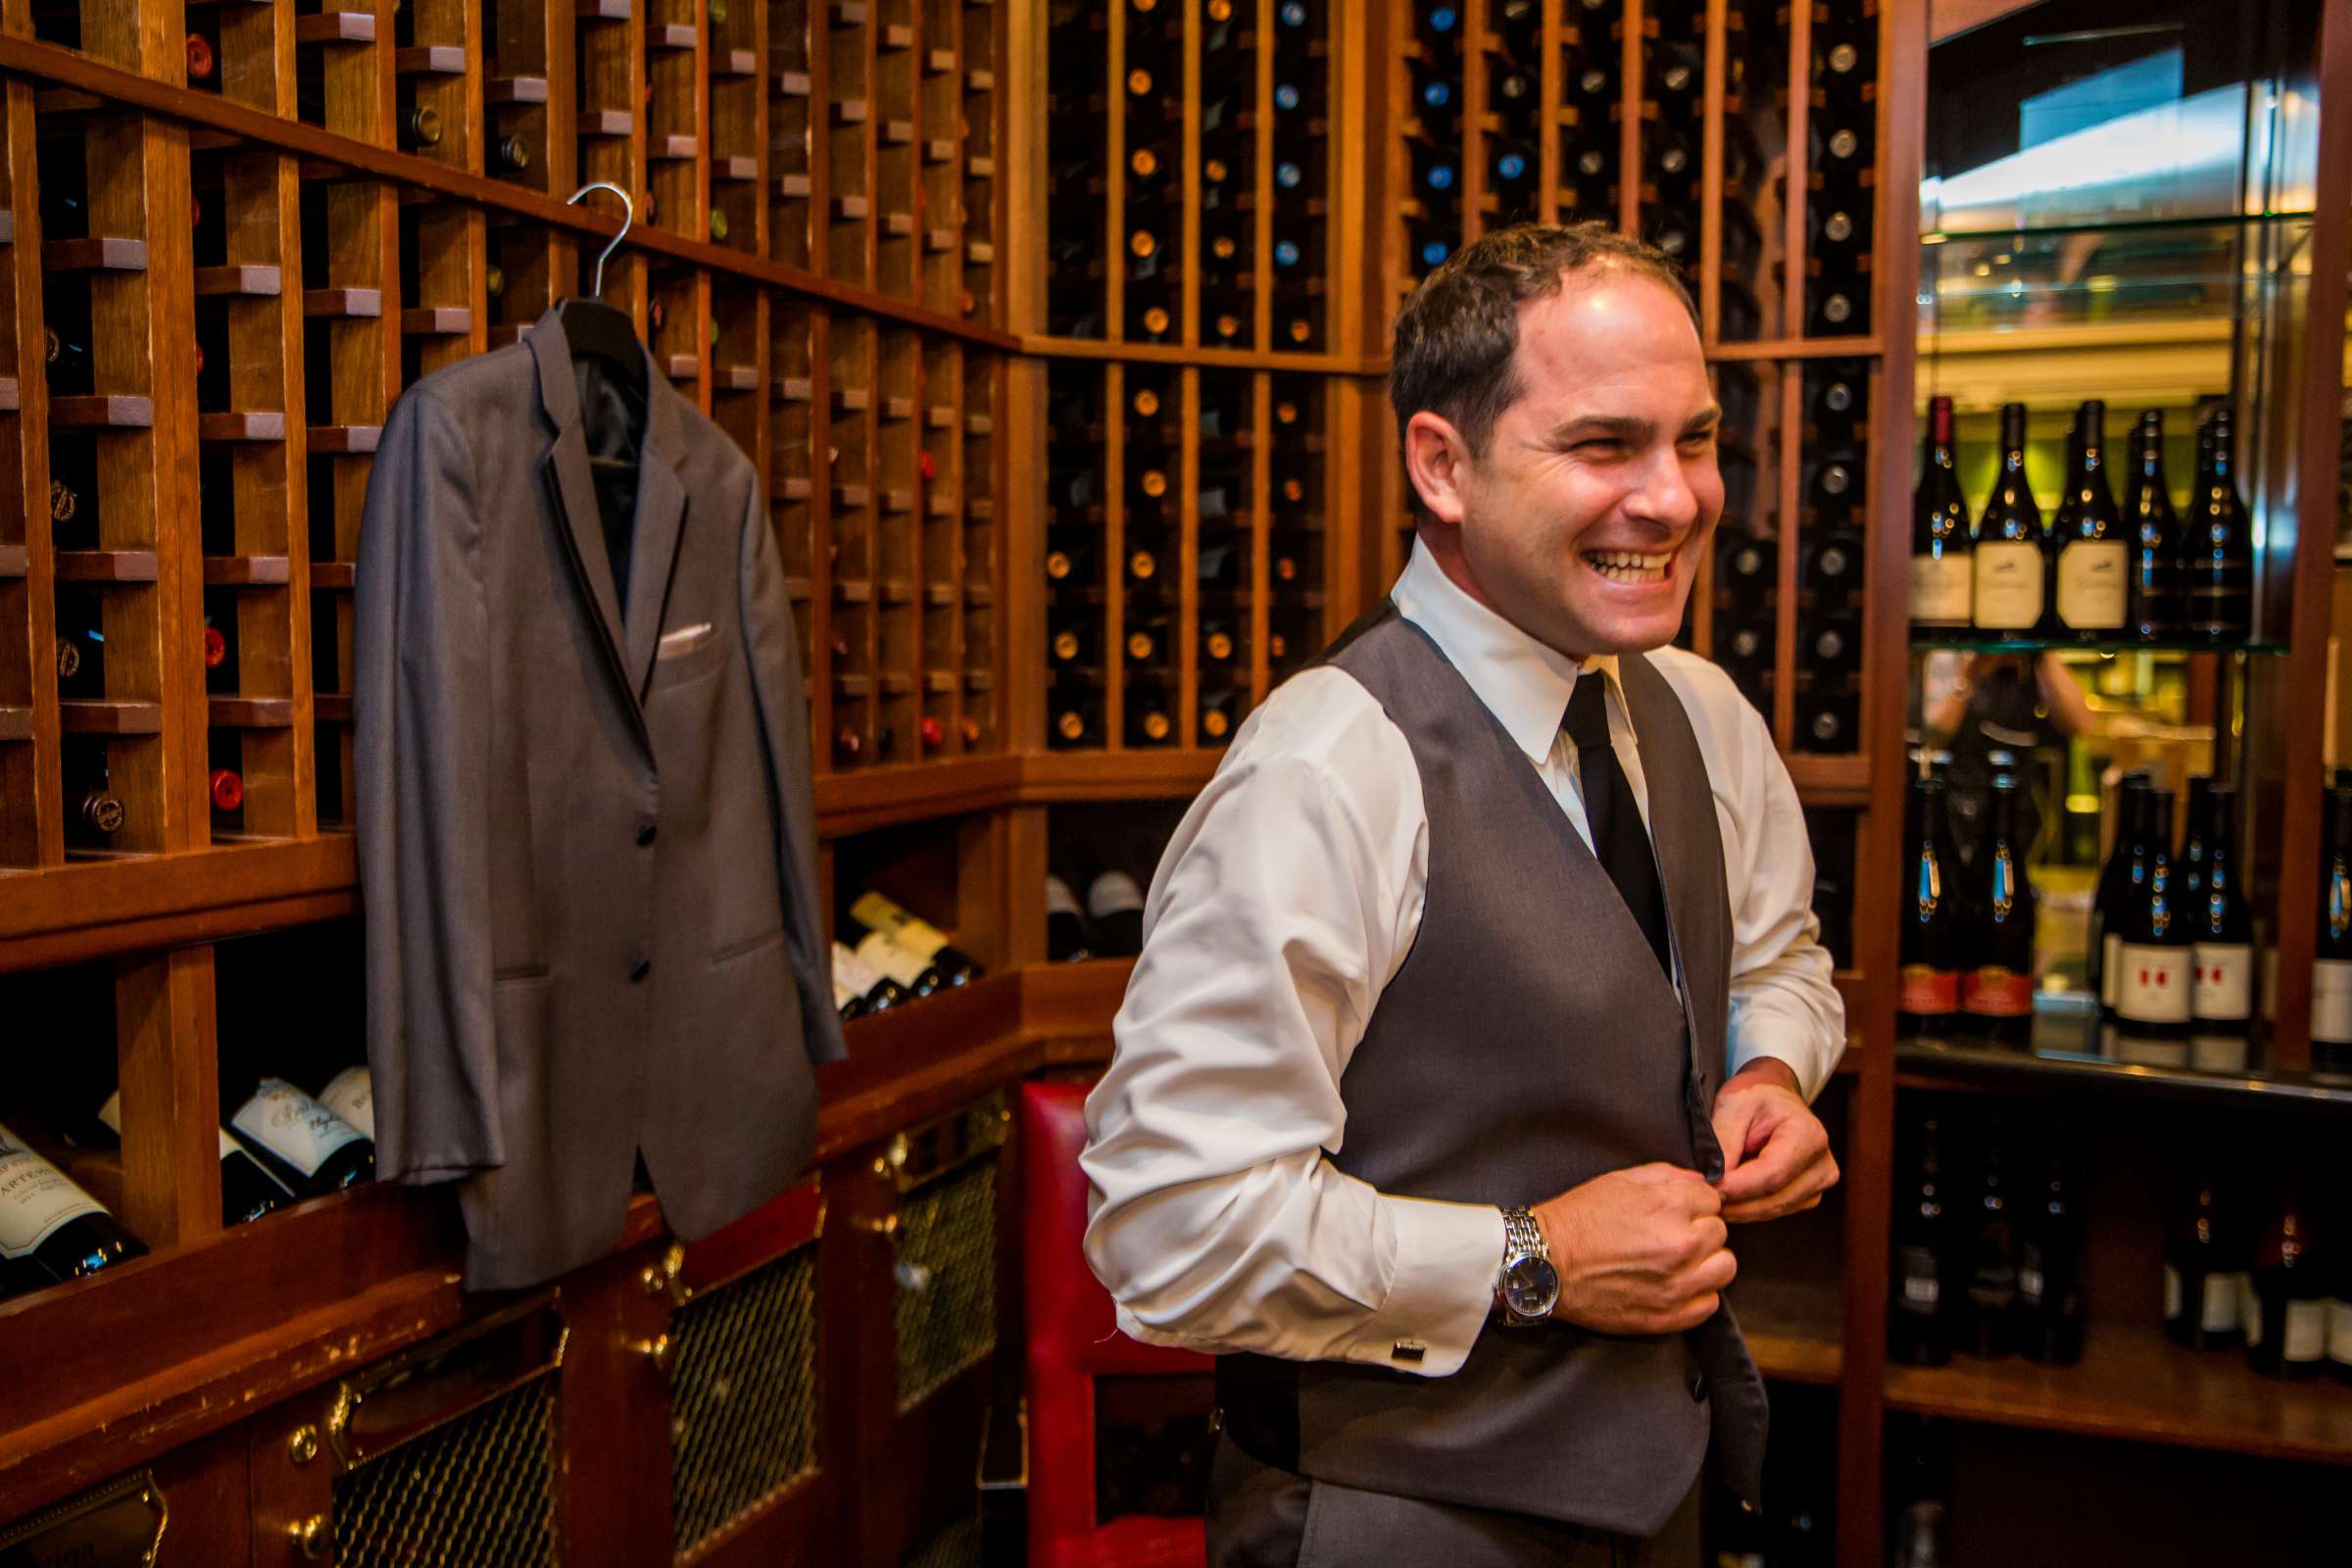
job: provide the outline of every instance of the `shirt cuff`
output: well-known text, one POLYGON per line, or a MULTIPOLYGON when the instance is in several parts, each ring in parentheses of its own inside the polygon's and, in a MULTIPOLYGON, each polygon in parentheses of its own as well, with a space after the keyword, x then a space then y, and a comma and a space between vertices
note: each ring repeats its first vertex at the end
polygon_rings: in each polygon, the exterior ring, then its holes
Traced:
POLYGON ((1764 1015, 1742 1019, 1730 1052, 1730 1071, 1734 1075, 1755 1059, 1770 1057, 1785 1062, 1794 1072, 1804 1099, 1809 1103, 1815 1101, 1844 1051, 1842 1040, 1834 1051, 1825 1054, 1804 1025, 1792 1020, 1764 1015))
POLYGON ((1491 1314, 1504 1246, 1504 1223, 1498 1207, 1381 1195, 1378 1200, 1388 1221, 1396 1250, 1389 1292, 1381 1306, 1337 1351, 1346 1359, 1428 1377, 1449 1376, 1460 1368, 1491 1314))

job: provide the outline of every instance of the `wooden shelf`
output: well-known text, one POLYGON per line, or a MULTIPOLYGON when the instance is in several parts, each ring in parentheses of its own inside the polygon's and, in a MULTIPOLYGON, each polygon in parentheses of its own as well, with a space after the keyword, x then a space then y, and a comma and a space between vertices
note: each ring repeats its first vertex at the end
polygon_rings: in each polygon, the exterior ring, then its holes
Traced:
MULTIPOLYGON (((1844 1362, 1840 1329, 1843 1305, 1840 1285, 1835 1277, 1806 1288, 1745 1278, 1735 1281, 1729 1298, 1755 1361, 1768 1379, 1822 1386, 1837 1386, 1844 1362)), ((1733 1240, 1736 1254, 1740 1238, 1736 1231, 1733 1240)))
POLYGON ((1962 1356, 1941 1368, 1889 1367, 1885 1390, 1888 1408, 1972 1421, 2333 1464, 2352 1464, 2352 1392, 2326 1381, 2288 1384, 2253 1373, 2239 1351, 2195 1351, 2173 1345, 2154 1325, 2091 1323, 2082 1359, 2075 1368, 2050 1368, 2018 1358, 1980 1362, 1962 1356))

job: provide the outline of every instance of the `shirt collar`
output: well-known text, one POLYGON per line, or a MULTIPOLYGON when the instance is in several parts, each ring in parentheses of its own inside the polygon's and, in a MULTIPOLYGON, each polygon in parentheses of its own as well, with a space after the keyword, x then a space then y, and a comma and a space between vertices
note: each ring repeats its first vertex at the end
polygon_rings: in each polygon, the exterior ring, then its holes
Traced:
POLYGON ((1538 764, 1549 758, 1580 673, 1600 673, 1624 703, 1615 656, 1599 656, 1578 662, 1555 651, 1470 597, 1453 582, 1416 537, 1407 564, 1391 594, 1401 615, 1427 633, 1518 745, 1538 764))

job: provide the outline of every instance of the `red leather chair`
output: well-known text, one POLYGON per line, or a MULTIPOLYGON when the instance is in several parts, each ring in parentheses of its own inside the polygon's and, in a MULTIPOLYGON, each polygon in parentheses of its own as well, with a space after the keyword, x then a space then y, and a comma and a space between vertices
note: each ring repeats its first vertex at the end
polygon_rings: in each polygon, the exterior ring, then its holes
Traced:
POLYGON ((1092 1274, 1081 1252, 1089 1186, 1077 1160, 1087 1139, 1083 1108, 1087 1084, 1029 1081, 1020 1096, 1028 1434, 1028 1559, 1033 1568, 1195 1568, 1206 1559, 1201 1520, 1132 1515, 1103 1523, 1097 1520, 1095 1381, 1102 1377, 1208 1373, 1214 1362, 1204 1354, 1143 1344, 1116 1331, 1112 1299, 1092 1274))

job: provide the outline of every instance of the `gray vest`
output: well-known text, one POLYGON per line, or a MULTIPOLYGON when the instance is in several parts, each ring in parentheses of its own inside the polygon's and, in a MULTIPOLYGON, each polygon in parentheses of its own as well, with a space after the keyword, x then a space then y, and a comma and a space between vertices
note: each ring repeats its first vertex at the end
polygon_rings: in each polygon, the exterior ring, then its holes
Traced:
MULTIPOLYGON (((1641 750, 1661 881, 1690 1000, 1688 1011, 1610 879, 1518 746, 1426 634, 1384 601, 1323 656, 1368 689, 1410 743, 1429 820, 1427 900, 1416 943, 1380 1000, 1342 1079, 1346 1136, 1332 1163, 1387 1194, 1464 1202, 1530 1205, 1608 1171, 1662 1160, 1720 1176, 1723 1159, 1707 1114, 1725 1056, 1731 938, 1722 847, 1704 764, 1680 699, 1642 657, 1621 660, 1621 680, 1641 750)), ((1761 1381, 1728 1308, 1690 1335, 1617 1339, 1555 1323, 1525 1331, 1490 1324, 1457 1373, 1437 1379, 1363 1363, 1221 1356, 1217 1391, 1226 1430, 1259 1460, 1347 1487, 1530 1514, 1647 1537, 1661 1527, 1694 1483, 1712 1429, 1724 1477, 1744 1499, 1756 1496, 1767 1417, 1761 1381)))

